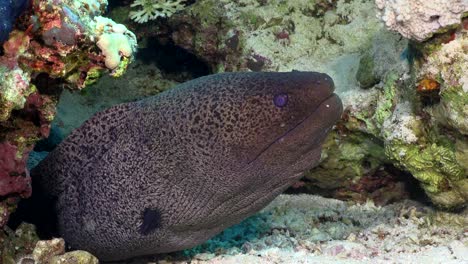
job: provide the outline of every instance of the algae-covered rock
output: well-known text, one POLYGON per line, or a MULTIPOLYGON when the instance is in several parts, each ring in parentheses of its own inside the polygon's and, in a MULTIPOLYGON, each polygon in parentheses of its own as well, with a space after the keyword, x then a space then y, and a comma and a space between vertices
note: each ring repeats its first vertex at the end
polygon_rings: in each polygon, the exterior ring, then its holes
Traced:
POLYGON ((380 82, 380 79, 376 75, 374 71, 375 63, 372 56, 368 53, 364 53, 360 60, 359 67, 357 73, 356 78, 359 84, 362 88, 370 88, 374 86, 376 84, 380 82))
POLYGON ((392 140, 386 143, 386 154, 395 161, 399 166, 408 171, 417 179, 421 182, 422 186, 428 195, 437 205, 448 208, 464 206, 466 205, 466 176, 464 169, 456 160, 453 146, 445 146, 441 144, 434 143, 426 145, 419 145, 404 143, 398 140, 392 140))
POLYGON ((116 77, 122 75, 131 61, 136 48, 136 38, 126 27, 100 16, 106 10, 107 0, 65 0, 59 2, 50 0, 40 1, 27 1, 25 13, 16 22, 11 33, 0 48, 0 207, 8 212, 3 211, 0 217, 0 228, 4 225, 19 199, 29 197, 31 193, 31 181, 26 166, 28 155, 37 141, 48 136, 51 123, 56 113, 55 108, 58 97, 64 88, 81 89, 93 82, 105 71, 116 77), (109 34, 118 39, 120 43, 104 41, 109 34))
POLYGON ((4 264, 14 264, 18 263, 21 259, 25 258, 29 259, 28 255, 32 252, 36 244, 39 239, 36 233, 36 230, 34 226, 30 224, 25 224, 23 223, 14 231, 6 227, 0 232, 0 262, 4 264))
POLYGON ((436 122, 450 127, 459 133, 468 136, 468 73, 466 69, 468 69, 468 30, 462 27, 451 35, 454 39, 446 43, 440 43, 431 49, 423 50, 425 57, 425 61, 420 66, 420 70, 418 74, 419 79, 430 78, 435 79, 439 84, 440 93, 439 91, 440 103, 425 108, 424 110, 433 116, 436 122))
POLYGON ((71 251, 59 256, 56 256, 50 259, 48 263, 51 264, 97 264, 99 263, 98 259, 91 254, 85 251, 82 251, 78 250, 76 251, 71 251))
POLYGON ((74 251, 65 253, 65 241, 60 238, 54 238, 50 240, 39 240, 34 225, 23 223, 14 231, 10 230, 7 226, 0 234, 0 263, 5 264, 69 264, 95 264, 99 263, 96 257, 85 251, 74 251))
POLYGON ((35 247, 32 253, 32 257, 36 262, 41 263, 50 263, 50 259, 55 256, 62 254, 65 252, 65 242, 63 239, 57 238, 53 238, 55 239, 47 240, 42 240, 37 242, 35 247))
MULTIPOLYGON (((171 17, 168 22, 174 32, 170 35, 176 44, 189 50, 210 64, 214 71, 288 71, 294 69, 311 70, 326 69, 328 65, 342 55, 363 51, 369 48, 373 37, 382 27, 374 13, 374 4, 370 1, 365 0, 351 1, 325 1, 321 0, 307 1, 303 0, 285 1, 263 1, 251 0, 240 3, 231 1, 198 1, 194 4, 189 6, 182 12, 171 17)), ((357 57, 342 57, 336 67, 344 66, 348 59, 356 60, 357 57)))
POLYGON ((386 160, 384 153, 384 149, 379 139, 371 137, 362 133, 357 133, 344 137, 340 137, 336 132, 332 132, 327 139, 323 146, 322 161, 317 167, 306 173, 305 177, 314 183, 313 185, 322 189, 328 189, 332 190, 344 187, 358 180, 363 176, 375 173, 386 160))

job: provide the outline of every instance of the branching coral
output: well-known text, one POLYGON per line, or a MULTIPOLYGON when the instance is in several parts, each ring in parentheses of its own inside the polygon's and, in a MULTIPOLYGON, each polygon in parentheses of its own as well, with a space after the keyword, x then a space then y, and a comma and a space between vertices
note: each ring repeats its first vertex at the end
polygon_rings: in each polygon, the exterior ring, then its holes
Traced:
POLYGON ((135 0, 131 7, 138 7, 138 11, 130 11, 130 18, 136 22, 140 23, 144 23, 150 20, 154 20, 160 17, 168 17, 184 8, 184 5, 182 4, 183 0, 135 0))

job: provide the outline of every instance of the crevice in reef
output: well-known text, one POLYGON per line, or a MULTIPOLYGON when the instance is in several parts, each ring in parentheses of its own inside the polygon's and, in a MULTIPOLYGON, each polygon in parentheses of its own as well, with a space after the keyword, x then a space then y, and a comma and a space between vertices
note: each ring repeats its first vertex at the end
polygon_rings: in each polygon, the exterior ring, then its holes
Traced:
POLYGON ((171 41, 166 41, 165 43, 159 42, 155 37, 148 38, 146 48, 139 48, 136 58, 146 64, 154 63, 162 72, 164 77, 173 80, 181 82, 211 74, 209 66, 204 62, 184 49, 176 45, 171 41))
POLYGON ((319 195, 329 198, 333 198, 341 200, 352 200, 360 202, 364 202, 368 199, 372 200, 378 205, 386 205, 406 199, 414 200, 427 205, 431 204, 429 198, 413 176, 409 172, 402 171, 395 167, 390 165, 386 165, 371 175, 365 175, 356 182, 345 188, 340 188, 332 190, 328 189, 323 189, 315 185, 312 179, 305 178, 301 179, 301 183, 296 186, 291 187, 284 192, 287 194, 299 194, 303 193, 319 195))
POLYGON ((54 209, 55 199, 46 197, 34 178, 32 178, 33 191, 32 196, 26 199, 22 199, 18 204, 17 208, 8 221, 7 226, 14 230, 16 230, 20 224, 24 222, 34 224, 36 227, 36 231, 40 239, 50 239, 53 237, 60 237, 56 228, 57 224, 57 217, 54 209))

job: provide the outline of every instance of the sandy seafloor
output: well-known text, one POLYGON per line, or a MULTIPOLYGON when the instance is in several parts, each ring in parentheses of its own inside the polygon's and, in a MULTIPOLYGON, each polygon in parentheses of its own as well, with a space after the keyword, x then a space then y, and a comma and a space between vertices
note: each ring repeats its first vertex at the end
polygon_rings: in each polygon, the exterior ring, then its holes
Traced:
POLYGON ((281 195, 258 214, 231 228, 204 244, 195 249, 159 257, 135 259, 126 263, 247 263, 425 263, 468 263, 468 210, 456 213, 443 212, 417 202, 409 200, 380 207, 370 202, 358 205, 337 200, 302 194, 303 195, 281 195))

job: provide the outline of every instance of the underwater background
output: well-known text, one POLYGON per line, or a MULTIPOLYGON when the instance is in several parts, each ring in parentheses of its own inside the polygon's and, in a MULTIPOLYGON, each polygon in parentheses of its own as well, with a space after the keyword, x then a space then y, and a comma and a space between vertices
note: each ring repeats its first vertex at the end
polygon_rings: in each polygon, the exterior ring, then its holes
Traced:
POLYGON ((197 77, 223 72, 263 71, 288 72, 293 70, 325 72, 331 76, 344 106, 344 113, 325 141, 319 165, 306 173, 303 179, 261 211, 203 244, 185 251, 132 260, 128 263, 168 262, 217 263, 468 263, 468 75, 468 2, 464 0, 400 0, 270 0, 217 0, 180 1, 162 0, 109 1, 103 0, 34 0, 29 1, 0 1, 0 40, 2 44, 0 63, 0 225, 4 228, 0 235, 2 263, 15 263, 29 259, 41 263, 97 263, 97 258, 84 251, 65 252, 65 242, 60 239, 40 241, 33 226, 10 221, 20 200, 31 196, 29 171, 72 131, 95 113, 122 102, 130 102, 154 95, 197 77))

